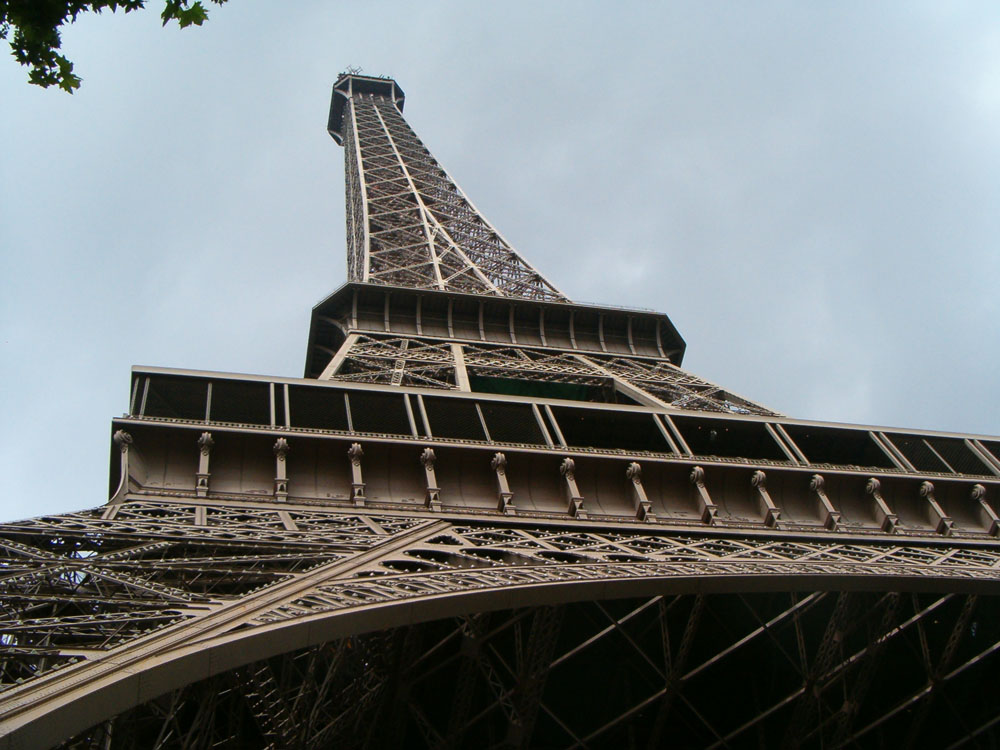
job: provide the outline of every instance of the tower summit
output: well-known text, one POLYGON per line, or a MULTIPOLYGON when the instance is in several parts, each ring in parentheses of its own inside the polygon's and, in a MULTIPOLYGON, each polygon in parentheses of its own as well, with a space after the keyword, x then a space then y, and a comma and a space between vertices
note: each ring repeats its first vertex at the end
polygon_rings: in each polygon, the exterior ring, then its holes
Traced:
POLYGON ((403 92, 394 80, 347 74, 335 83, 328 130, 345 149, 348 281, 313 309, 303 379, 135 366, 125 416, 112 420, 109 502, 98 508, 0 525, 0 750, 58 745, 72 748, 723 747, 847 748, 995 746, 1000 734, 1000 437, 820 423, 786 417, 680 369, 685 345, 666 314, 573 303, 513 248, 475 208, 403 120, 403 92))

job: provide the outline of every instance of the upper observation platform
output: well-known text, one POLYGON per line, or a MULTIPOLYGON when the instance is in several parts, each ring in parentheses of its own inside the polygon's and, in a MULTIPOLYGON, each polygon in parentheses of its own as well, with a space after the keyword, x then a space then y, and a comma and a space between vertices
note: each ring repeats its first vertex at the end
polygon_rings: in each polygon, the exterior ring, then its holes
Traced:
POLYGON ((343 145, 343 135, 341 130, 344 118, 344 110, 349 100, 356 94, 370 94, 386 98, 395 103, 398 109, 402 111, 405 98, 404 93, 396 81, 390 78, 345 73, 340 76, 334 85, 328 123, 328 131, 338 144, 343 145))

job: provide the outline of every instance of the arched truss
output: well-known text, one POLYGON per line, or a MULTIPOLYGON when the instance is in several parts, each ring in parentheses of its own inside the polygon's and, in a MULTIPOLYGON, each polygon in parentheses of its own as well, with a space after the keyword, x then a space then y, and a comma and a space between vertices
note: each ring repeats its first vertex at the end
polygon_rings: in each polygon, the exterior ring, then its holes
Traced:
MULTIPOLYGON (((671 602, 722 601, 733 592, 782 592, 786 606, 747 605, 762 618, 761 627, 778 614, 796 624, 802 668, 822 663, 831 646, 845 659, 847 620, 824 637, 824 623, 848 616, 829 603, 844 600, 852 621, 866 620, 864 654, 874 654, 898 632, 919 633, 917 650, 905 664, 926 665, 930 688, 916 680, 914 706, 930 698, 937 688, 993 659, 1000 646, 1000 634, 992 632, 1000 573, 1000 550, 982 543, 833 535, 817 538, 785 533, 654 533, 635 523, 608 524, 445 517, 243 503, 140 500, 84 512, 9 524, 0 528, 0 546, 4 551, 0 747, 48 746, 109 718, 187 686, 287 655, 309 659, 360 634, 460 618, 466 623, 499 611, 507 617, 563 616, 584 603, 643 597, 648 607, 671 602), (809 626, 795 613, 822 600, 835 609, 809 626), (926 614, 954 610, 946 627, 926 614), (821 592, 915 592, 907 595, 821 592), (977 608, 994 616, 974 620, 977 608)), ((785 696, 791 706, 824 676, 802 674, 801 692, 785 696)), ((860 711, 859 698, 847 698, 847 713, 860 711)), ((830 735, 821 727, 819 736, 849 738, 847 728, 830 735)), ((386 635, 361 639, 373 644, 386 635)))

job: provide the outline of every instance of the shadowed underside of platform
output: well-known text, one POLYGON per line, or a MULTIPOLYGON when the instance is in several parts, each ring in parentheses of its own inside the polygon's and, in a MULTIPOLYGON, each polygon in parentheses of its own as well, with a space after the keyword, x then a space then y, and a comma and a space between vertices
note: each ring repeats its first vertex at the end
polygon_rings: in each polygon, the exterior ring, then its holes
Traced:
POLYGON ((477 613, 341 639, 249 664, 168 693, 78 735, 64 747, 154 748, 263 747, 552 747, 843 747, 878 748, 992 746, 1000 692, 995 679, 1000 633, 1000 600, 994 597, 876 593, 817 592, 654 596, 477 613))

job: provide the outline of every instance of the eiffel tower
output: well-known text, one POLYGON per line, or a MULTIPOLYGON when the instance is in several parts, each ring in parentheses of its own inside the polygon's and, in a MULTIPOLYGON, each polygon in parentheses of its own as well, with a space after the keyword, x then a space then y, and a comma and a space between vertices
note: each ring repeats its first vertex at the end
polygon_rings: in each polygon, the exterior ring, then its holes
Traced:
POLYGON ((657 747, 996 747, 1000 737, 1000 438, 812 422, 789 418, 680 369, 686 345, 666 314, 574 303, 513 248, 477 210, 402 118, 404 94, 395 80, 347 73, 334 86, 328 131, 345 150, 348 282, 313 309, 303 379, 134 367, 127 414, 112 423, 110 501, 99 508, 0 525, 0 748, 657 747))

